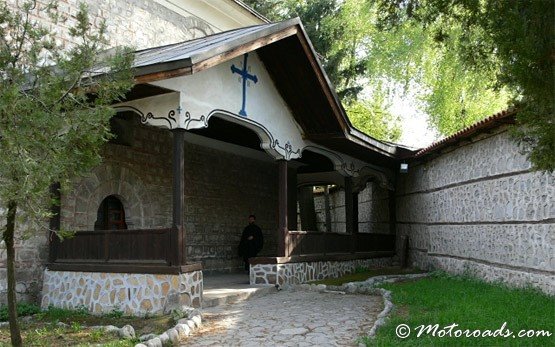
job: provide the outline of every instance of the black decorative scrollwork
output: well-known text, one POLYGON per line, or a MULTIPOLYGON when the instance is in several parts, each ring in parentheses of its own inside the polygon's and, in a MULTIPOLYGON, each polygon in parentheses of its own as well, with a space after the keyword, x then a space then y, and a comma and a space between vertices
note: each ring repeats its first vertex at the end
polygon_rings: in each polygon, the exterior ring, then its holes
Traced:
POLYGON ((148 112, 146 115, 142 114, 141 117, 141 121, 144 125, 145 124, 147 123, 149 119, 158 120, 163 120, 167 122, 168 124, 169 129, 173 129, 172 120, 174 123, 178 123, 177 122, 175 118, 175 110, 170 110, 167 117, 160 117, 154 116, 152 112, 148 112))
POLYGON ((277 147, 281 149, 285 152, 285 156, 286 160, 289 160, 293 154, 295 155, 299 155, 300 151, 300 149, 298 149, 295 151, 294 152, 291 144, 290 141, 287 141, 283 147, 279 144, 279 140, 276 139, 274 143, 274 148, 277 147))
POLYGON ((205 115, 201 115, 200 118, 197 119, 192 117, 189 111, 186 111, 185 114, 185 118, 184 123, 185 129, 188 129, 190 123, 193 122, 197 122, 199 121, 203 123, 204 127, 208 127, 208 123, 206 118, 205 115))

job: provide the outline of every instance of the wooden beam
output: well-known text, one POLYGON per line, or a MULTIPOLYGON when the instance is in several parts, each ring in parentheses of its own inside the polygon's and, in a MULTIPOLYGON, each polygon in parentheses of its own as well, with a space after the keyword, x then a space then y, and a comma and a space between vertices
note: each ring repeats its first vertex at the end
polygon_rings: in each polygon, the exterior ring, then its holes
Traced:
POLYGON ((297 169, 289 166, 288 169, 288 230, 297 230, 298 226, 297 225, 297 169))
POLYGON ((354 210, 353 201, 353 183, 351 177, 345 177, 345 207, 346 227, 346 231, 349 235, 353 233, 354 210))
POLYGON ((278 256, 286 256, 288 248, 286 244, 287 243, 288 223, 288 199, 287 194, 288 190, 287 169, 287 161, 282 159, 283 160, 278 160, 278 211, 279 214, 278 219, 278 247, 277 252, 278 256))
POLYGON ((97 264, 93 263, 85 263, 74 262, 70 263, 50 263, 45 266, 52 271, 75 271, 94 272, 117 273, 128 273, 161 274, 178 274, 202 270, 202 266, 200 263, 184 265, 185 266, 171 266, 155 264, 149 264, 127 263, 123 262, 119 263, 101 263, 97 264))
POLYGON ((325 217, 326 231, 328 232, 332 232, 332 226, 331 217, 330 204, 329 189, 329 185, 326 185, 325 188, 324 192, 325 202, 325 217))
POLYGON ((212 67, 219 64, 255 50, 294 35, 298 32, 297 26, 292 26, 281 31, 255 40, 234 48, 230 50, 194 64, 192 67, 192 73, 196 73, 212 67))
POLYGON ((172 196, 173 200, 172 223, 172 231, 170 235, 170 244, 172 256, 170 257, 172 266, 181 265, 185 264, 185 251, 184 212, 184 198, 185 192, 184 187, 185 183, 184 162, 184 141, 185 129, 172 129, 173 139, 173 185, 172 196))
POLYGON ((144 75, 140 76, 136 76, 134 79, 137 84, 141 84, 148 83, 168 79, 185 75, 189 75, 193 72, 191 67, 184 67, 186 68, 181 68, 168 71, 163 71, 144 75))

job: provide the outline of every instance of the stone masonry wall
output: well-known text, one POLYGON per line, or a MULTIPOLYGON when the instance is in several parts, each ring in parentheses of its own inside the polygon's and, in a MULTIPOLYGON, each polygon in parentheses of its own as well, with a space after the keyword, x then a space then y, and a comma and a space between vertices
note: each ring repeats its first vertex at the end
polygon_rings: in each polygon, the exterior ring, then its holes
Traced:
POLYGON ((278 185, 277 166, 273 161, 265 162, 188 143, 185 150, 186 166, 186 198, 185 203, 186 209, 187 257, 192 261, 202 261, 204 270, 231 271, 241 269, 242 260, 238 256, 238 246, 243 228, 248 224, 247 217, 251 214, 255 214, 257 218, 256 224, 262 228, 264 239, 264 246, 259 256, 276 255, 277 239, 277 193, 278 185))
POLYGON ((410 261, 415 265, 422 268, 437 268, 456 273, 470 273, 490 281, 503 281, 517 286, 532 285, 548 293, 555 293, 555 175, 531 171, 531 165, 510 137, 506 129, 501 129, 496 133, 475 138, 472 143, 455 149, 423 164, 410 166, 408 174, 402 175, 397 186, 397 236, 409 235, 410 261))
POLYGON ((41 305, 44 309, 51 305, 57 307, 73 309, 84 306, 94 314, 104 314, 116 310, 122 311, 128 315, 143 315, 168 313, 183 306, 201 307, 203 284, 201 270, 177 275, 164 275, 142 274, 78 272, 50 271, 46 270, 44 276, 43 295, 41 305))
MULTIPOLYGON (((345 200, 345 195, 343 189, 330 190, 329 198, 331 222, 331 232, 342 233, 346 233, 345 200)), ((325 202, 325 197, 323 193, 314 195, 314 200, 316 216, 316 222, 318 231, 326 231, 325 202)))
MULTIPOLYGON (((90 20, 94 27, 98 28, 103 20, 105 20, 110 47, 121 46, 128 46, 140 49, 159 46, 188 40, 212 34, 218 30, 212 27, 206 21, 194 16, 184 17, 151 0, 87 0, 83 1, 75 0, 59 0, 58 7, 61 15, 69 17, 65 22, 60 24, 53 29, 58 31, 59 42, 67 46, 73 44, 67 28, 75 23, 75 16, 79 8, 79 3, 83 2, 88 5, 90 20)), ((38 8, 33 13, 32 19, 40 21, 46 25, 51 25, 48 16, 38 8)), ((8 4, 12 6, 17 0, 8 0, 8 4)))
MULTIPOLYGON (((42 284, 42 279, 43 265, 47 259, 47 236, 45 231, 29 238, 24 236, 18 232, 15 239, 16 265, 16 291, 18 300, 28 302, 38 302, 40 299, 40 291, 42 284)), ((6 260, 7 256, 4 241, 0 241, 0 305, 7 304, 7 283, 6 260)), ((0 218, 5 222, 5 217, 0 213, 0 218)))
POLYGON ((392 258, 383 258, 363 259, 340 261, 319 261, 281 264, 260 264, 252 265, 250 269, 250 284, 256 284, 273 285, 277 284, 281 285, 288 284, 300 284, 328 278, 336 278, 353 272, 360 267, 367 268, 379 266, 390 266, 392 263, 392 258))
POLYGON ((368 182, 363 190, 359 193, 358 198, 359 206, 358 211, 359 233, 390 233, 390 204, 389 192, 388 190, 380 186, 378 182, 368 182))
POLYGON ((138 124, 138 119, 131 123, 131 146, 119 145, 108 143, 103 152, 103 162, 87 176, 76 183, 74 187, 62 195, 62 228, 69 230, 93 230, 97 215, 98 209, 103 199, 110 195, 116 195, 123 204, 128 229, 162 228, 171 226, 172 204, 172 148, 171 135, 169 131, 138 124))

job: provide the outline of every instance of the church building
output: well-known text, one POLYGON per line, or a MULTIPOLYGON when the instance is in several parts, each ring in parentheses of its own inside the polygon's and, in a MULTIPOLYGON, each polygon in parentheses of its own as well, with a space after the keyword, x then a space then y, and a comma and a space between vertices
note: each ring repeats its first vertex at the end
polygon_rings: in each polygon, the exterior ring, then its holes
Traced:
MULTIPOLYGON (((358 267, 390 265, 407 251, 411 262, 425 268, 441 268, 458 273, 470 268, 487 278, 490 272, 503 273, 499 278, 519 285, 531 282, 548 292, 554 278, 553 239, 547 230, 553 225, 554 207, 541 207, 553 201, 553 176, 532 172, 524 157, 497 169, 476 173, 475 166, 490 167, 487 149, 490 143, 504 146, 503 158, 518 149, 506 139, 506 123, 513 123, 514 112, 503 113, 444 142, 419 151, 372 138, 352 126, 299 19, 271 23, 238 0, 134 0, 118 1, 88 1, 93 20, 106 19, 112 45, 131 45, 137 48, 134 66, 136 83, 123 102, 113 105, 118 114, 110 121, 114 138, 104 146, 102 164, 69 187, 55 187, 61 202, 49 228, 77 231, 74 237, 61 242, 51 233, 20 244, 19 252, 29 249, 28 259, 18 258, 21 275, 20 295, 36 296, 44 306, 86 307, 97 314, 117 309, 136 314, 162 313, 183 305, 201 307, 204 275, 242 270, 242 260, 237 254, 240 237, 249 215, 254 214, 265 238, 259 257, 251 259, 249 275, 251 284, 301 283, 352 272, 358 267), (494 192, 510 183, 525 194, 526 189, 514 182, 529 181, 548 190, 546 202, 531 196, 541 213, 521 216, 506 207, 498 214, 479 214, 474 210, 478 196, 487 200, 482 209, 496 209, 502 199, 488 200, 486 191, 494 192), (521 238, 522 247, 507 251, 509 259, 496 248, 492 232, 484 232, 493 222, 521 238), (531 246, 542 254, 537 262, 524 262, 514 253, 531 246), (408 164, 408 173, 399 172, 400 164, 408 164), (534 241, 527 241, 529 232, 536 234, 534 241), (456 197, 447 190, 458 189, 456 197)), ((63 4, 71 14, 78 2, 71 0, 63 4)), ((518 204, 519 194, 515 193, 506 200, 518 204)))

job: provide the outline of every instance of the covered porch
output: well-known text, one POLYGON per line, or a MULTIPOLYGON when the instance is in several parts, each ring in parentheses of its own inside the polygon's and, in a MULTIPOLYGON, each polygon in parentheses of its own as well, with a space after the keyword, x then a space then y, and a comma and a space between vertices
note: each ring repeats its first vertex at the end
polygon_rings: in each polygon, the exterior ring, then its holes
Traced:
MULTIPOLYGON (((265 247, 260 257, 251 259, 250 283, 272 285, 317 279, 353 271, 358 266, 389 264, 394 253, 394 212, 387 215, 387 230, 362 229, 360 195, 371 181, 386 191, 393 186, 400 148, 373 139, 352 128, 322 69, 299 21, 290 21, 242 29, 187 42, 137 52, 136 67, 137 84, 125 102, 114 106, 119 112, 114 125, 121 129, 121 142, 108 145, 106 164, 78 186, 81 191, 52 209, 50 252, 44 283, 43 305, 88 306, 94 312, 105 312, 118 306, 129 312, 139 314, 167 312, 182 306, 201 307, 203 299, 203 271, 231 271, 240 267, 236 251, 242 221, 251 213, 256 213, 266 233, 265 247), (121 202, 119 229, 110 231, 98 226, 102 202, 111 195, 121 202), (53 232, 67 228, 68 220, 78 231, 74 237, 60 242, 53 232), (316 200, 326 206, 322 210, 314 207, 316 200), (134 129, 131 136, 125 129, 134 129)), ((51 193, 60 196, 60 187, 55 185, 51 193)), ((394 198, 385 202, 394 208, 394 198)))

